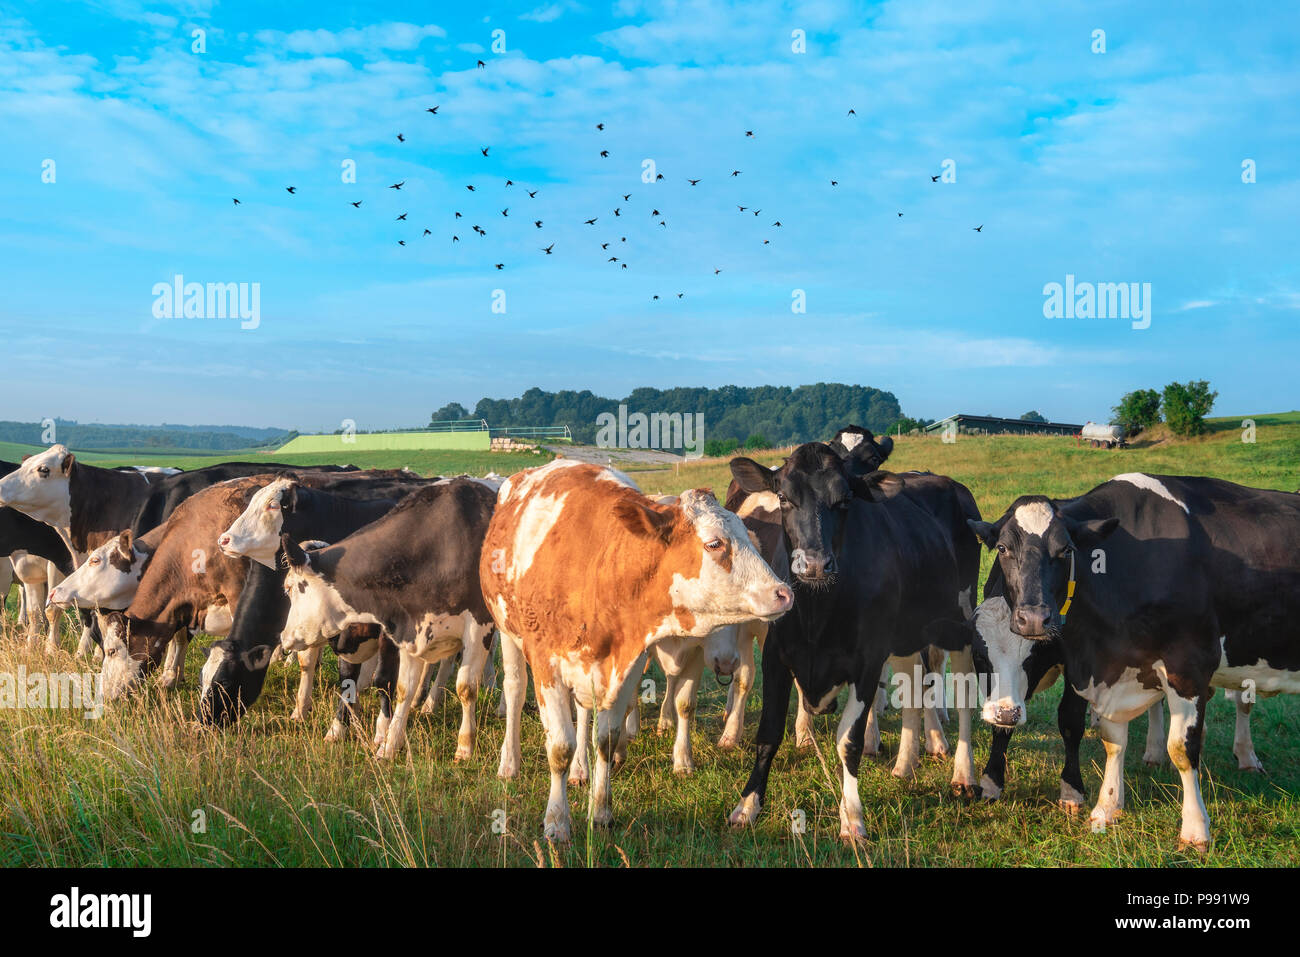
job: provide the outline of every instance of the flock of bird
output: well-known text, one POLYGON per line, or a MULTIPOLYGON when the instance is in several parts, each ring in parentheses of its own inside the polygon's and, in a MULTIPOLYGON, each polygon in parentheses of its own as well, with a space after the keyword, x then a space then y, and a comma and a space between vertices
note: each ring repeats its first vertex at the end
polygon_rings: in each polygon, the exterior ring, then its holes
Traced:
MULTIPOLYGON (((623 270, 630 268, 626 255, 628 239, 624 228, 597 239, 602 256, 613 251, 605 260, 606 265, 623 270)), ((627 207, 632 203, 632 193, 620 194, 621 202, 615 200, 610 214, 599 214, 583 220, 583 225, 599 229, 607 228, 609 220, 626 220, 627 207), (597 226, 604 218, 605 226, 597 226)), ((454 210, 448 234, 450 243, 460 244, 464 214, 459 210, 454 210)), ((667 215, 653 205, 648 216, 659 228, 668 229, 667 215)), ((750 213, 755 217, 761 216, 763 208, 737 205, 738 214, 750 213)), ((471 223, 469 229, 481 239, 486 239, 489 232, 479 223, 471 223)), ((518 191, 530 202, 536 199, 540 190, 521 187, 518 191)), ((556 242, 552 241, 547 246, 537 246, 539 253, 549 256, 554 253, 556 242)), ((536 230, 544 229, 545 221, 530 215, 528 219, 536 230)), ((689 187, 697 187, 705 177, 683 177, 689 187)), ((386 187, 399 193, 406 184, 405 178, 386 187)), ((437 117, 441 108, 440 104, 424 108, 424 112, 437 117)), ((502 218, 510 220, 511 207, 507 205, 498 211, 502 218)), ((469 182, 464 187, 469 194, 479 193, 478 185, 469 182)), ((770 222, 769 229, 781 229, 783 224, 779 217, 770 222)), ((730 169, 729 178, 737 178, 743 175, 743 169, 730 169)), ((489 158, 491 146, 485 146, 478 149, 483 158, 489 158)), ((599 149, 597 155, 602 159, 611 158, 609 149, 599 149)), ((597 136, 605 131, 605 122, 594 123, 597 136)), ((399 131, 394 136, 401 145, 407 142, 405 134, 399 131)), ((490 265, 500 272, 506 268, 506 262, 495 262, 490 265)), ((408 211, 396 216, 395 222, 408 222, 408 211)), ((503 190, 517 186, 511 178, 505 178, 503 190)), ((434 231, 425 226, 421 238, 434 237, 434 231)), ((365 200, 349 201, 351 207, 360 210, 365 200)), ((755 138, 755 130, 744 130, 744 139, 755 138)), ((285 186, 286 193, 297 195, 297 186, 285 186)), ((931 183, 938 183, 943 174, 930 175, 931 183)), ((485 69, 486 63, 482 60, 476 60, 476 69, 485 69)), ((665 180, 664 173, 656 170, 655 181, 665 180)), ((764 236, 761 245, 771 245, 771 236, 764 236)), ((407 247, 407 239, 397 238, 397 245, 407 247)), ((837 179, 829 179, 830 186, 834 188, 840 185, 837 179)), ((846 116, 855 117, 857 112, 850 107, 846 116)), ((723 270, 715 265, 713 275, 719 275, 723 270)), ((234 206, 242 205, 240 199, 233 198, 234 206)), ((982 233, 983 223, 972 230, 982 233)), ((661 297, 657 293, 650 298, 658 302, 661 297)), ((685 294, 678 291, 675 298, 682 299, 685 294)), ((903 211, 898 211, 896 217, 903 217, 903 211)))

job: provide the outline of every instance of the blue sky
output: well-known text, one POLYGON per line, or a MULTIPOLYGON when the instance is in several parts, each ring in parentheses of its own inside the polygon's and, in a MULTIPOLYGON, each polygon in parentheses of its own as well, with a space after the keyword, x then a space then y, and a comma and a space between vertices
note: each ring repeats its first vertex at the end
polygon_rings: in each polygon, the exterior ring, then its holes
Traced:
POLYGON ((953 411, 1015 415, 1032 408, 1066 422, 1102 418, 1125 390, 1209 378, 1223 415, 1295 408, 1300 338, 1300 79, 1295 5, 968 2, 552 2, 514 4, 41 2, 9 4, 0 19, 0 240, 6 279, 0 307, 0 418, 130 422, 223 422, 329 430, 348 417, 364 428, 419 425, 445 401, 514 396, 531 386, 621 395, 638 386, 854 382, 892 390, 910 415, 937 417, 953 411), (180 273, 189 281, 260 283, 261 323, 253 330, 226 319, 155 319, 152 287, 180 273), (1045 319, 1043 287, 1070 274, 1080 281, 1151 283, 1151 328, 1135 331, 1126 319, 1045 319), (643 160, 653 159, 664 180, 642 183, 643 160), (191 52, 193 29, 206 30, 206 53, 191 52), (342 183, 341 163, 355 160, 357 183, 342 183), (930 182, 953 159, 956 183, 930 182), (790 311, 794 289, 806 292, 806 313, 790 311), (806 31, 806 53, 791 51, 794 29, 806 31), (1255 161, 1257 182, 1241 182, 1245 159, 1255 161), (56 182, 41 182, 44 160, 55 160, 56 182), (1106 53, 1091 52, 1096 29, 1105 30, 1106 53), (505 31, 505 53, 490 50, 495 29, 505 31), (496 289, 507 297, 504 315, 490 310, 496 289))

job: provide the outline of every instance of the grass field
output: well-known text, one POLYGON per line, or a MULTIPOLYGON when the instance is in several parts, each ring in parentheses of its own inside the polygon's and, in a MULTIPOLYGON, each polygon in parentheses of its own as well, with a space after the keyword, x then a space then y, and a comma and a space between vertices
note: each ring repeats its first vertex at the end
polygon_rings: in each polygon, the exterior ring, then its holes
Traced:
MULTIPOLYGON (((494 717, 495 695, 480 700, 480 740, 471 761, 452 764, 459 704, 411 720, 409 749, 390 766, 375 763, 363 738, 326 745, 334 664, 324 665, 314 711, 302 726, 288 720, 298 676, 295 665, 273 665, 262 699, 238 727, 220 734, 201 729, 193 719, 200 660, 192 650, 185 688, 169 696, 155 689, 94 721, 68 711, 0 709, 0 865, 267 865, 748 866, 783 865, 944 866, 1300 866, 1300 703, 1284 697, 1262 701, 1251 714, 1255 743, 1268 775, 1239 772, 1231 752, 1233 708, 1219 695, 1210 705, 1201 775, 1216 844, 1206 858, 1176 850, 1180 792, 1174 771, 1141 764, 1145 717, 1134 722, 1126 776, 1128 799, 1124 819, 1100 835, 1056 809, 1061 749, 1055 726, 1056 690, 1031 701, 1030 724, 1015 733, 1004 800, 994 805, 954 798, 947 789, 951 763, 927 758, 915 782, 900 782, 889 775, 900 727, 896 711, 885 714, 883 756, 863 762, 861 789, 870 841, 856 850, 839 843, 832 718, 818 719, 818 753, 784 746, 774 765, 767 807, 755 828, 733 832, 725 823, 750 767, 750 746, 729 753, 715 749, 725 692, 706 674, 696 723, 694 775, 680 778, 671 772, 671 739, 654 734, 652 706, 642 705, 643 728, 614 784, 616 826, 607 832, 587 829, 585 792, 571 788, 576 837, 569 847, 548 847, 540 837, 548 780, 539 724, 526 714, 523 772, 509 785, 494 778, 503 725, 494 717), (806 832, 792 833, 791 814, 804 811, 806 832), (509 822, 503 835, 492 829, 497 811, 509 822), (193 832, 197 811, 207 818, 204 832, 193 832)), ((1257 417, 1257 442, 1242 443, 1240 419, 1218 420, 1202 439, 1175 442, 1157 431, 1125 451, 1092 450, 1061 438, 1016 437, 900 438, 889 466, 944 471, 970 486, 986 517, 996 517, 1017 495, 1031 491, 1066 497, 1126 470, 1211 475, 1264 487, 1293 490, 1300 486, 1300 414, 1257 417)), ((722 493, 728 476, 725 459, 634 473, 644 490, 658 492, 710 485, 722 493)), ((81 669, 68 653, 49 658, 19 642, 10 623, 0 646, 0 672, 81 669)), ((1095 798, 1104 752, 1091 730, 1082 747, 1085 783, 1095 798)), ((976 769, 987 756, 988 730, 976 724, 976 769)), ((746 727, 751 739, 762 690, 751 697, 746 727)), ((428 461, 421 471, 457 471, 443 462, 428 461)), ((491 455, 492 468, 503 473, 505 456, 491 455)), ((361 701, 368 720, 376 705, 367 695, 361 701)))

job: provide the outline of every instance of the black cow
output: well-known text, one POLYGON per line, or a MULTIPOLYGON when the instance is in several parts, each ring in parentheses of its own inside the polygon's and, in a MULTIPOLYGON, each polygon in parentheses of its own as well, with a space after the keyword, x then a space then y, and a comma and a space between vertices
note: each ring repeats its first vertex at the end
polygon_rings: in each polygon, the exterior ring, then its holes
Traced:
POLYGON ((325 638, 362 628, 374 641, 387 636, 400 651, 400 681, 404 694, 390 720, 376 728, 377 756, 391 759, 404 746, 406 721, 421 689, 430 664, 461 654, 463 660, 456 683, 463 713, 455 759, 469 758, 476 733, 475 710, 479 685, 495 627, 485 603, 479 579, 479 564, 483 543, 496 502, 496 490, 480 480, 458 478, 414 492, 383 517, 333 545, 305 553, 289 534, 281 537, 289 567, 284 587, 292 602, 283 633, 286 647, 314 644, 325 638))
POLYGON ((1163 698, 1170 709, 1167 751, 1182 780, 1184 795, 1180 844, 1204 850, 1210 842, 1209 823, 1198 781, 1205 706, 1216 686, 1238 690, 1248 697, 1300 690, 1300 498, 1291 493, 1254 489, 1211 478, 1123 474, 1077 498, 1062 500, 1030 495, 1017 499, 997 523, 971 522, 972 529, 996 555, 1002 572, 1009 632, 1029 640, 1051 639, 1059 644, 1071 685, 1096 709, 1108 758, 1099 801, 1091 816, 1096 827, 1115 821, 1124 804, 1123 760, 1129 720, 1163 698))
MULTIPOLYGON (((278 646, 290 605, 283 589, 285 570, 280 562, 264 553, 259 540, 270 535, 278 551, 281 535, 287 533, 294 540, 338 541, 387 513, 404 495, 441 479, 424 479, 412 473, 385 471, 372 478, 369 473, 315 477, 303 475, 285 476, 256 494, 245 515, 217 540, 220 547, 232 554, 254 557, 226 639, 213 643, 204 667, 200 713, 203 721, 221 725, 236 721, 260 694, 270 660, 278 646), (274 521, 265 528, 256 528, 252 522, 253 514, 268 515, 273 508, 274 521)), ((346 689, 361 690, 362 671, 366 658, 348 644, 362 639, 343 634, 331 645, 339 656, 340 681, 346 689)), ((381 695, 381 706, 386 712, 397 673, 396 649, 383 657, 373 679, 381 695)), ((330 738, 338 738, 350 715, 350 693, 341 696, 330 738)))
MULTIPOLYGON (((855 475, 835 448, 810 442, 795 449, 780 470, 772 471, 744 457, 731 461, 732 474, 745 491, 775 491, 779 497, 796 598, 793 610, 771 626, 763 657, 764 692, 754 767, 730 820, 734 824, 753 823, 761 809, 771 763, 784 736, 791 684, 795 680, 814 713, 833 711, 839 689, 849 683, 851 692, 837 731, 837 750, 842 762, 841 837, 856 841, 866 836, 856 782, 868 712, 883 665, 890 656, 912 656, 931 644, 953 651, 968 649, 970 640, 960 594, 973 594, 975 580, 961 580, 952 531, 905 493, 903 479, 888 472, 855 475)), ((911 712, 919 717, 918 688, 913 688, 911 712)), ((919 720, 905 723, 905 730, 919 731, 919 720)), ((960 787, 973 792, 973 781, 960 787)))

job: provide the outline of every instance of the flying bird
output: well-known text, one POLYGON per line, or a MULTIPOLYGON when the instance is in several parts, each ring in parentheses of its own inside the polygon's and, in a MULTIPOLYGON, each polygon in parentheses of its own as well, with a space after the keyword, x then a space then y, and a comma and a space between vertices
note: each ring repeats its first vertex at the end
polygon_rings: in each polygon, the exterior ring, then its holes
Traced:
POLYGON ((512 180, 507 179, 505 184, 506 188, 514 185, 512 180))
POLYGON ((740 175, 742 171, 738 170, 733 170, 730 175, 733 177, 740 175))
POLYGON ((657 209, 653 209, 651 215, 652 217, 659 216, 660 213, 657 209))
POLYGON ((754 135, 753 131, 751 130, 745 133, 746 137, 753 137, 754 135))
POLYGON ((406 243, 404 240, 399 240, 398 244, 405 247, 406 243))
POLYGON ((535 227, 540 228, 542 228, 543 223, 544 222, 539 220, 534 222, 535 227))
POLYGON ((458 211, 456 211, 455 214, 455 218, 457 219, 462 218, 462 214, 458 211))
POLYGON ((497 270, 501 270, 504 268, 504 264, 502 263, 499 263, 494 265, 497 270))
POLYGON ((485 62, 480 59, 476 61, 476 68, 481 69, 485 67, 485 62))
POLYGON ((585 224, 589 225, 593 225, 596 223, 598 216, 597 218, 593 218, 585 221, 585 224))
POLYGON ((535 198, 537 191, 528 191, 528 196, 531 198, 535 198))
POLYGON ((602 250, 607 250, 609 243, 605 242, 607 243, 602 243, 601 246, 602 250))
POLYGON ((232 198, 232 201, 234 205, 241 205, 240 201, 236 198, 232 198))
POLYGON ((683 298, 684 294, 679 292, 676 297, 680 299, 683 298))
POLYGON ((600 131, 604 131, 604 124, 602 123, 597 123, 596 125, 596 129, 600 131))
POLYGON ((902 212, 898 212, 897 215, 898 217, 902 217, 903 215, 903 213, 902 212))
POLYGON ((722 270, 719 268, 715 268, 714 271, 714 275, 719 275, 722 270))
POLYGON ((617 217, 621 215, 620 210, 622 208, 616 208, 613 214, 617 217))
POLYGON ((630 199, 630 194, 624 194, 623 197, 624 201, 629 201, 630 199))
POLYGON ((487 157, 490 147, 484 147, 486 148, 481 148, 481 152, 484 157, 487 157))
POLYGON ((652 296, 652 301, 656 301, 659 300, 659 296, 657 294, 652 296))
POLYGON ((973 227, 973 231, 980 232, 982 232, 983 224, 981 224, 981 225, 977 227, 973 227))
POLYGON ((835 180, 831 180, 830 183, 833 187, 838 186, 838 181, 835 180))
POLYGON ((625 263, 621 263, 621 269, 627 269, 627 264, 625 263))
POLYGON ((399 133, 395 136, 399 142, 405 142, 405 139, 403 134, 399 133))
POLYGON ((656 181, 658 181, 664 179, 664 175, 662 173, 658 173, 656 177, 656 181))
POLYGON ((408 214, 404 212, 404 213, 398 216, 395 220, 401 221, 406 220, 408 214))
POLYGON ((688 179, 688 183, 692 186, 696 186, 701 179, 688 179))
POLYGON ((772 225, 772 226, 777 227, 781 227, 782 223, 779 221, 775 221, 772 225))
POLYGON ((289 186, 291 187, 286 187, 286 191, 291 194, 297 193, 296 192, 296 187, 295 187, 289 186))
POLYGON ((466 187, 468 191, 473 192, 475 191, 475 187, 472 185, 467 185, 466 187))
POLYGON ((357 201, 350 204, 354 206, 354 208, 360 208, 360 205, 361 207, 363 201, 357 201))
POLYGON ((508 218, 508 208, 509 207, 505 208, 501 211, 501 215, 508 218))
POLYGON ((602 150, 599 155, 603 158, 607 158, 609 155, 609 151, 607 150, 602 150))
POLYGON ((554 243, 553 243, 546 247, 541 248, 542 251, 548 255, 552 254, 554 243))
POLYGON ((856 113, 855 109, 851 108, 850 109, 847 114, 848 115, 856 115, 856 113))
POLYGON ((431 230, 430 230, 426 228, 423 232, 423 236, 427 236, 431 235, 431 230))
POLYGON ((930 176, 931 182, 937 182, 940 178, 942 174, 938 174, 940 175, 934 175, 930 176))
POLYGON ((455 235, 453 235, 452 240, 454 242, 459 242, 459 237, 455 235))
POLYGON ((746 211, 747 207, 742 206, 738 206, 738 210, 742 212, 746 211))
POLYGON ((437 114, 439 106, 435 106, 431 108, 426 108, 426 112, 433 114, 437 114))
POLYGON ((606 261, 609 262, 616 262, 618 261, 618 257, 612 256, 606 261))
POLYGON ((388 187, 396 190, 400 190, 404 185, 405 180, 400 182, 393 184, 388 187))

